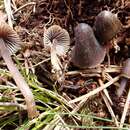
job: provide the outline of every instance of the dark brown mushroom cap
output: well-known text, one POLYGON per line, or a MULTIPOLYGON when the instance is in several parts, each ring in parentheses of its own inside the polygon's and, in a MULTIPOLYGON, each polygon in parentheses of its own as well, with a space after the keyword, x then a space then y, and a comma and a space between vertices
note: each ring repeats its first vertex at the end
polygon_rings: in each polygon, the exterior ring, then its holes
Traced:
POLYGON ((0 38, 2 38, 4 40, 7 47, 10 53, 11 54, 15 53, 17 50, 21 48, 21 42, 18 35, 17 34, 6 22, 2 21, 0 23, 0 38))
POLYGON ((94 31, 95 35, 98 40, 98 41, 102 43, 102 42, 106 42, 110 40, 121 30, 122 26, 121 22, 120 21, 115 14, 114 14, 109 11, 103 11, 99 13, 96 18, 94 25, 94 31))
POLYGON ((92 68, 97 66, 103 61, 106 54, 106 48, 105 48, 99 44, 99 43, 95 37, 92 29, 89 25, 84 23, 81 23, 77 25, 74 30, 75 36, 75 46, 73 50, 72 51, 72 60, 71 60, 74 65, 80 68, 92 68))
POLYGON ((44 43, 45 47, 47 46, 54 45, 56 49, 56 53, 60 56, 64 55, 68 50, 69 49, 70 41, 69 33, 64 29, 57 25, 53 25, 50 27, 46 30, 45 29, 44 36, 44 43))

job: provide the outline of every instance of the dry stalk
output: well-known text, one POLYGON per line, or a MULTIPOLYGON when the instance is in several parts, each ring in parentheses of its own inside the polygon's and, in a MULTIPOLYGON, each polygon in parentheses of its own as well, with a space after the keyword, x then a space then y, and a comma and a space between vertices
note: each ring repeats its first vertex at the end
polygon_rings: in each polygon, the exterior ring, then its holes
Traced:
MULTIPOLYGON (((113 103, 111 99, 107 90, 108 89, 104 89, 103 91, 108 100, 111 105, 113 105, 113 103)), ((104 85, 102 80, 100 78, 98 81, 101 87, 101 85, 104 85)))
MULTIPOLYGON (((102 93, 101 91, 101 94, 106 105, 108 109, 108 110, 110 113, 115 122, 116 126, 119 127, 119 124, 113 110, 110 104, 111 99, 108 98, 110 98, 108 94, 107 96, 106 93, 104 90, 106 90, 105 88, 102 93)), ((104 85, 101 79, 99 79, 99 84, 100 86, 104 85)))
POLYGON ((12 18, 13 18, 11 7, 11 1, 9 0, 4 0, 4 4, 6 13, 7 13, 8 21, 9 26, 13 28, 12 18))
POLYGON ((26 7, 32 5, 30 6, 35 6, 36 4, 36 2, 31 2, 27 3, 17 9, 12 13, 15 14, 26 7))
POLYGON ((20 104, 11 102, 0 102, 0 107, 11 107, 9 106, 13 107, 17 107, 21 109, 22 110, 26 110, 27 109, 25 105, 20 104))
POLYGON ((96 68, 88 69, 76 71, 70 71, 65 74, 67 76, 72 76, 81 75, 85 75, 89 76, 89 74, 94 74, 98 77, 99 76, 100 78, 99 74, 100 74, 104 71, 107 73, 120 73, 122 69, 122 67, 114 65, 111 65, 108 67, 103 68, 103 65, 99 68, 100 67, 96 68))
POLYGON ((72 110, 71 114, 73 114, 77 112, 84 104, 88 99, 89 98, 85 98, 85 100, 80 101, 78 105, 72 110))
MULTIPOLYGON (((71 99, 66 93, 63 93, 63 97, 69 102, 71 99)), ((74 103, 72 104, 71 105, 71 106, 73 109, 76 108, 77 105, 74 103)))
POLYGON ((15 0, 12 0, 12 7, 15 11, 17 8, 17 7, 15 3, 15 0))
POLYGON ((129 107, 130 99, 130 87, 129 90, 128 94, 124 108, 121 119, 120 124, 120 128, 122 128, 125 121, 126 115, 129 107))

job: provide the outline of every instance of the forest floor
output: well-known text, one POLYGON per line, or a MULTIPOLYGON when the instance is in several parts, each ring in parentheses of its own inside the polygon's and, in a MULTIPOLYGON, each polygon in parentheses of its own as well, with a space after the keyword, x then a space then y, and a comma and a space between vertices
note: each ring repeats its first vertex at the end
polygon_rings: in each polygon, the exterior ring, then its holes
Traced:
MULTIPOLYGON (((33 92, 37 109, 39 113, 37 117, 31 120, 28 120, 26 105, 23 96, 17 87, 11 75, 6 66, 4 60, 0 59, 0 126, 1 130, 73 130, 89 129, 91 130, 118 129, 120 128, 125 130, 130 129, 130 122, 129 91, 129 81, 123 95, 119 98, 117 95, 117 90, 120 85, 121 76, 120 76, 124 61, 128 58, 128 49, 130 45, 130 0, 37 0, 33 1, 25 0, 12 0, 10 5, 12 10, 13 19, 11 19, 14 29, 18 34, 23 44, 21 50, 17 52, 13 59, 33 92), (110 63, 108 66, 108 59, 107 55, 99 68, 81 70, 70 63, 70 56, 72 48, 75 44, 74 27, 79 23, 86 23, 93 27, 95 17, 103 10, 108 10, 117 15, 121 22, 126 28, 124 31, 119 33, 112 41, 116 42, 120 49, 116 51, 116 48, 111 48, 109 52, 110 63), (50 53, 44 46, 44 42, 43 38, 45 30, 53 25, 58 25, 67 30, 70 36, 70 48, 64 59, 61 60, 62 65, 64 66, 63 77, 62 81, 59 82, 59 78, 56 73, 52 73, 52 69, 50 53), (13 107, 12 103, 18 104, 13 107), (22 109, 17 105, 22 105, 22 109)), ((9 17, 5 9, 5 5, 3 1, 1 1, 1 12, 4 12, 5 17, 9 17)))

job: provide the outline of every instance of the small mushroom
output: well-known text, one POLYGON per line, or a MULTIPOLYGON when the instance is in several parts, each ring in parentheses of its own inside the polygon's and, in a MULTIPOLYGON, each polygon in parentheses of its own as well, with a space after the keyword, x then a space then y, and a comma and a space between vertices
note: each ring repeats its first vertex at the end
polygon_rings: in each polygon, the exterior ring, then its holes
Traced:
POLYGON ((31 118, 36 117, 37 113, 37 110, 36 109, 33 95, 29 87, 22 76, 17 68, 13 62, 12 57, 11 59, 11 54, 12 54, 18 50, 21 46, 21 42, 18 36, 14 30, 6 23, 3 21, 1 21, 0 24, 0 53, 4 60, 8 68, 12 75, 14 80, 22 93, 25 98, 26 103, 27 105, 28 117, 31 118))
POLYGON ((100 12, 97 16, 95 20, 94 27, 93 26, 95 35, 99 42, 104 43, 110 40, 118 33, 119 33, 120 30, 121 32, 122 27, 123 27, 120 21, 115 14, 114 14, 109 11, 104 11, 100 12))
POLYGON ((125 64, 121 73, 122 76, 120 86, 118 90, 117 91, 118 98, 119 97, 122 95, 125 88, 127 84, 128 80, 129 78, 130 80, 130 58, 128 58, 125 62, 125 64))
POLYGON ((75 46, 73 50, 72 51, 72 63, 76 66, 80 68, 91 68, 96 67, 103 61, 106 54, 106 50, 105 46, 100 45, 99 43, 96 39, 92 29, 89 25, 84 23, 81 23, 77 25, 74 30, 75 38, 75 46))
POLYGON ((52 72, 56 73, 57 80, 59 81, 63 80, 61 78, 63 74, 62 72, 63 68, 61 63, 59 57, 63 57, 66 53, 68 50, 70 46, 70 40, 69 33, 64 29, 57 25, 52 25, 52 26, 45 30, 44 35, 44 46, 50 50, 51 54, 51 60, 52 68, 52 72))
POLYGON ((69 34, 66 30, 62 28, 58 25, 53 25, 50 27, 46 30, 45 29, 44 38, 44 43, 45 47, 49 47, 50 49, 50 46, 55 46, 56 50, 55 48, 57 54, 60 56, 63 56, 68 50, 70 46, 70 39, 69 34), (55 41, 55 42, 53 41, 54 39, 55 41))

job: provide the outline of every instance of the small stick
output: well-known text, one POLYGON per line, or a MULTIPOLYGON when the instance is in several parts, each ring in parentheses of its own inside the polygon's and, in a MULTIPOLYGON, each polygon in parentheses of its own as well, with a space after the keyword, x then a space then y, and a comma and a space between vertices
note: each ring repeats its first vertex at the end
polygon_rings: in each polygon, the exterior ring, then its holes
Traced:
MULTIPOLYGON (((102 67, 101 69, 102 65, 100 68, 95 68, 82 70, 76 71, 70 71, 65 74, 67 76, 73 76, 85 74, 90 74, 94 73, 97 74, 102 73, 103 69, 102 67)), ((114 65, 110 65, 108 68, 104 68, 106 73, 120 73, 122 69, 122 67, 114 65)))
MULTIPOLYGON (((113 110, 112 107, 111 108, 110 101, 112 100, 110 98, 109 95, 106 95, 106 92, 104 90, 107 90, 105 89, 103 90, 103 92, 101 92, 101 95, 102 95, 103 99, 113 119, 114 119, 115 123, 118 128, 119 124, 113 110), (103 93, 104 92, 104 93, 103 93)), ((101 79, 99 79, 99 83, 101 87, 102 85, 104 85, 101 79)))
POLYGON ((0 102, 0 107, 11 107, 9 106, 13 107, 17 107, 21 109, 26 110, 27 109, 26 106, 25 106, 21 104, 16 103, 4 102, 0 102))
POLYGON ((44 63, 45 62, 47 62, 51 60, 50 56, 49 58, 46 59, 39 62, 31 67, 28 68, 36 67, 44 63))
POLYGON ((71 111, 71 114, 73 114, 77 112, 84 104, 88 99, 89 98, 85 98, 85 100, 80 101, 78 105, 71 111))
POLYGON ((129 90, 128 94, 124 108, 121 119, 120 124, 120 128, 122 128, 126 117, 127 112, 129 107, 130 99, 130 87, 129 90))
POLYGON ((15 14, 24 8, 31 5, 35 6, 36 4, 36 2, 30 2, 26 4, 25 4, 17 9, 18 10, 16 10, 12 13, 15 14))
POLYGON ((11 7, 11 1, 9 0, 4 0, 4 4, 7 15, 8 19, 8 24, 9 24, 12 29, 13 27, 12 19, 13 17, 11 7))
MULTIPOLYGON (((108 99, 108 100, 112 106, 113 103, 111 99, 107 90, 108 89, 104 89, 103 91, 105 95, 108 99)), ((104 84, 100 78, 98 81, 101 87, 102 84, 103 86, 104 84)))
POLYGON ((13 7, 16 11, 17 7, 15 3, 15 0, 12 0, 12 9, 13 7))

